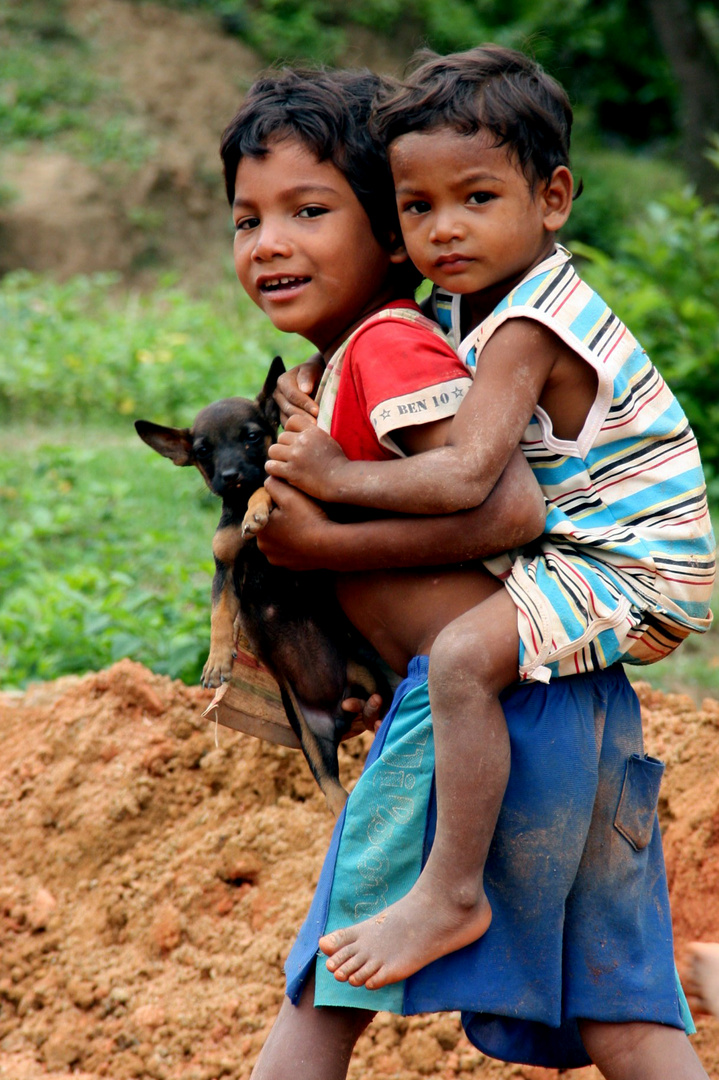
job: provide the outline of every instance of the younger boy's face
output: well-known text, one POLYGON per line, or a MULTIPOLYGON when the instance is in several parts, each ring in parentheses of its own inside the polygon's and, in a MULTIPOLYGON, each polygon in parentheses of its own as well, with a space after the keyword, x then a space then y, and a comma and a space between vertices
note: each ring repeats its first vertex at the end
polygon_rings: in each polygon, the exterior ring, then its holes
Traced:
MULTIPOLYGON (((546 198, 546 185, 538 182, 535 191, 506 147, 494 147, 492 135, 484 130, 468 137, 447 126, 425 132, 412 132, 398 138, 390 147, 389 158, 395 183, 401 231, 410 258, 425 276, 452 293, 484 295, 490 301, 499 300, 535 265, 542 261, 554 246, 554 233, 569 213, 556 216, 554 204, 546 198)), ((571 175, 564 170, 568 179, 571 200, 571 175)))
POLYGON ((368 217, 345 177, 331 161, 318 161, 313 152, 296 139, 288 138, 269 145, 267 154, 260 158, 243 157, 237 169, 233 216, 235 224, 234 259, 237 276, 246 292, 280 330, 300 334, 325 353, 333 352, 356 322, 390 298, 387 282, 391 262, 398 258, 383 249, 373 235, 368 217))

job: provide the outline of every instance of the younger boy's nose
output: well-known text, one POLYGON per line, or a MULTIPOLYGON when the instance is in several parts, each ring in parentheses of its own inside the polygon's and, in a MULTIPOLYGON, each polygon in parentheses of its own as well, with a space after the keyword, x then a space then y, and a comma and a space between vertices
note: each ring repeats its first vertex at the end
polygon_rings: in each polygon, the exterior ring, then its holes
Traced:
POLYGON ((436 243, 447 243, 455 239, 461 239, 464 234, 462 227, 455 214, 448 212, 439 212, 435 214, 430 233, 430 239, 436 243))

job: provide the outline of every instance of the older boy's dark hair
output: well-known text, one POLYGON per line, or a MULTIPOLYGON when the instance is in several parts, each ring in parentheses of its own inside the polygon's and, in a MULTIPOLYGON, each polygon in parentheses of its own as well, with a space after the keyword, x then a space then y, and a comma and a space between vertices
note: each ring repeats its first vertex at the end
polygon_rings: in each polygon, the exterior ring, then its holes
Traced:
MULTIPOLYGON (((366 213, 376 240, 388 251, 401 239, 392 178, 383 144, 370 132, 369 123, 373 101, 384 81, 369 70, 337 71, 322 69, 280 68, 267 70, 253 83, 240 109, 223 133, 220 148, 227 196, 231 206, 234 200, 237 168, 243 157, 261 158, 269 152, 272 144, 289 137, 296 139, 314 153, 319 161, 330 160, 346 179, 366 213)), ((396 286, 412 294, 422 277, 409 262, 394 267, 396 286)))
POLYGON ((444 57, 426 50, 416 55, 414 69, 404 81, 380 92, 373 120, 373 131, 388 146, 402 134, 448 126, 463 134, 471 135, 483 130, 491 131, 500 146, 505 146, 515 155, 525 175, 533 185, 538 180, 548 181, 557 166, 569 166, 569 152, 573 112, 564 89, 534 61, 522 52, 491 44, 484 44, 463 52, 444 57))

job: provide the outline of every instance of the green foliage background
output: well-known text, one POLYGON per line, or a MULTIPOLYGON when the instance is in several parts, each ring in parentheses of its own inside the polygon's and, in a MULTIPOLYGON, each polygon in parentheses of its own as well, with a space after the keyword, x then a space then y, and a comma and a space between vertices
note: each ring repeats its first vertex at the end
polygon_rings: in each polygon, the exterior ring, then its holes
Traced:
MULTIPOLYGON (((209 632, 210 545, 219 509, 193 470, 176 470, 135 438, 131 420, 140 417, 185 425, 207 401, 228 394, 255 394, 276 351, 290 364, 304 357, 307 345, 274 331, 231 281, 198 299, 167 277, 141 294, 110 274, 62 283, 18 272, 0 282, 0 685, 11 686, 102 667, 124 655, 191 682, 199 679, 209 632)), ((714 501, 719 494, 719 206, 699 203, 673 157, 678 97, 667 64, 650 33, 643 4, 620 0, 480 0, 365 0, 349 6, 328 0, 173 0, 176 6, 208 9, 269 59, 302 57, 329 62, 347 54, 354 25, 382 33, 408 54, 421 39, 443 52, 488 39, 530 49, 569 89, 578 106, 574 160, 586 188, 563 239, 583 258, 583 272, 638 337, 680 397, 699 438, 714 501)), ((118 160, 137 165, 152 153, 152 141, 112 84, 91 64, 86 45, 68 31, 62 0, 0 0, 0 45, 13 40, 0 65, 0 134, 7 149, 45 142, 93 162, 118 160)), ((692 684, 719 691, 716 634, 684 644, 676 661, 640 673, 661 685, 692 684)), ((702 10, 719 46, 719 21, 712 4, 702 10)), ((1 182, 0 203, 13 197, 11 185, 1 182)))
POLYGON ((589 259, 585 275, 626 322, 652 358, 680 400, 698 438, 713 501, 719 500, 719 205, 704 205, 689 189, 648 205, 644 218, 621 240, 616 258, 575 242, 574 250, 589 259))
POLYGON ((0 319, 5 335, 0 387, 0 685, 21 686, 29 681, 100 668, 126 655, 190 682, 198 681, 208 644, 212 537, 220 509, 194 469, 178 470, 136 438, 132 421, 139 417, 185 427, 208 401, 235 394, 255 396, 279 343, 290 365, 306 356, 306 345, 296 338, 280 337, 234 286, 197 300, 170 283, 148 294, 126 293, 111 276, 79 277, 62 284, 21 272, 0 281, 0 319))

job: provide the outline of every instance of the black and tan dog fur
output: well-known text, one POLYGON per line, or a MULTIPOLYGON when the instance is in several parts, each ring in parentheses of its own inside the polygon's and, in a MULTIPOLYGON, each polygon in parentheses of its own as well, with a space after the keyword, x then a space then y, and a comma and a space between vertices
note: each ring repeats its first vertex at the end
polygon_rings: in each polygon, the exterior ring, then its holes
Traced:
POLYGON ((347 797, 338 779, 337 745, 351 727, 351 716, 340 706, 345 697, 389 692, 381 670, 373 663, 365 643, 357 636, 336 603, 331 577, 321 572, 295 573, 269 564, 258 548, 254 535, 266 524, 271 507, 263 485, 268 449, 276 437, 279 415, 272 396, 279 375, 285 370, 281 360, 275 357, 264 386, 255 401, 237 397, 217 401, 201 411, 190 429, 171 428, 138 419, 135 426, 139 435, 151 448, 180 466, 195 465, 210 490, 222 499, 222 514, 212 543, 216 569, 212 589, 211 647, 202 675, 203 685, 214 688, 230 678, 238 623, 242 628, 255 653, 271 670, 279 685, 285 710, 313 773, 333 812, 338 815, 347 797))

